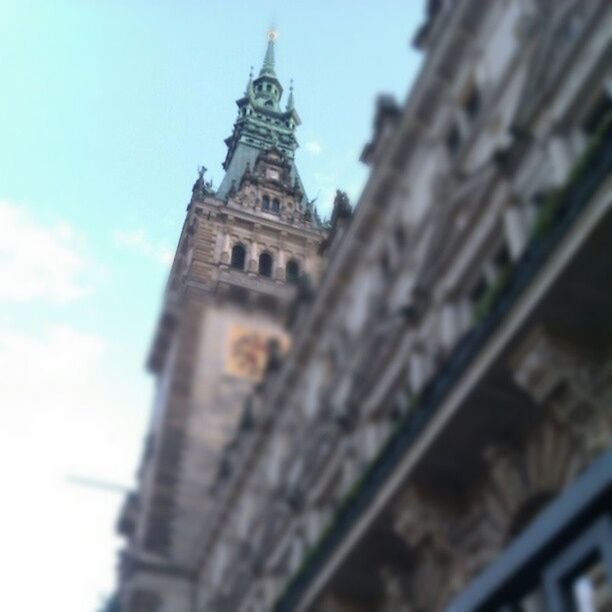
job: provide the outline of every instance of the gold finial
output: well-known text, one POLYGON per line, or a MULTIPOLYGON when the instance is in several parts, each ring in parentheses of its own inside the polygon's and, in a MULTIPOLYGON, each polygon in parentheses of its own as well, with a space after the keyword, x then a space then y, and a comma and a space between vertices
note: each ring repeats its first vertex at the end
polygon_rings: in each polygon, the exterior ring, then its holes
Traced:
POLYGON ((270 28, 268 31, 268 40, 271 41, 275 41, 278 37, 278 30, 274 28, 270 28))

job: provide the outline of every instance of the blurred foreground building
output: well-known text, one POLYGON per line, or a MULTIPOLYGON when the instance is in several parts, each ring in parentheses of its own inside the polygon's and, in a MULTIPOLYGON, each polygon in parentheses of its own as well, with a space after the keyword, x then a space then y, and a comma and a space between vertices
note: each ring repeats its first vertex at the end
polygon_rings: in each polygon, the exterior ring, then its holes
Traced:
POLYGON ((292 129, 247 145, 251 114, 264 113, 268 100, 257 86, 281 87, 265 67, 238 103, 240 116, 228 145, 228 176, 217 193, 194 196, 179 247, 151 364, 159 374, 159 399, 138 493, 129 499, 119 523, 129 539, 122 566, 120 596, 129 612, 389 611, 612 611, 612 61, 612 4, 604 0, 446 0, 428 2, 428 18, 415 37, 425 63, 403 108, 384 96, 379 100, 372 139, 362 154, 372 173, 353 212, 339 192, 329 234, 320 231, 292 164, 292 129), (202 324, 214 315, 213 330, 255 326, 261 338, 275 337, 263 382, 252 387, 258 376, 241 377, 224 355, 232 355, 232 332, 210 353, 202 324), (263 209, 266 182, 273 158, 288 165, 283 194, 299 213, 291 222, 286 210, 269 219, 263 209), (317 251, 325 260, 315 291, 305 282, 289 306, 289 260, 317 279, 317 251), (251 273, 230 267, 237 244, 248 256, 251 273), (271 253, 278 281, 266 279, 258 253, 271 253), (279 240, 258 246, 264 228, 279 240))

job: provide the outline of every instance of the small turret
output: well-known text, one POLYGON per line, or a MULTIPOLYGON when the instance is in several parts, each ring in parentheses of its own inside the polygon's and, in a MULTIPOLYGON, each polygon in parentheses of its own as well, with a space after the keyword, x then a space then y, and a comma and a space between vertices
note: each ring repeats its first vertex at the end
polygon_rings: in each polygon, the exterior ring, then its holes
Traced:
POLYGON ((243 95, 250 97, 250 98, 254 97, 253 90, 253 66, 251 66, 250 69, 248 82, 245 90, 245 94, 243 95))
POLYGON ((289 94, 286 107, 286 111, 288 112, 294 110, 294 102, 293 83, 293 79, 292 81, 291 79, 290 84, 289 94))

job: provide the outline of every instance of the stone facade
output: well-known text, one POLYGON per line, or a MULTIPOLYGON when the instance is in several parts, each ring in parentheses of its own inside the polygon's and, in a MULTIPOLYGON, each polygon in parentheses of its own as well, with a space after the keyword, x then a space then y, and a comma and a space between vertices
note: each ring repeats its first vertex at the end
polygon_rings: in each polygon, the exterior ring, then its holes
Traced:
MULTIPOLYGON (((232 248, 265 233, 241 222, 268 218, 262 208, 268 167, 292 178, 270 196, 291 202, 282 224, 287 252, 319 271, 315 243, 325 262, 315 287, 304 282, 288 313, 289 350, 270 352, 263 383, 249 389, 244 412, 222 431, 232 439, 215 458, 218 466, 208 496, 196 497, 207 528, 185 535, 183 553, 190 556, 189 575, 173 575, 167 593, 189 583, 190 612, 347 611, 401 612, 577 609, 578 590, 606 611, 611 601, 609 560, 586 558, 567 586, 568 608, 555 603, 557 574, 573 540, 590 529, 609 530, 610 485, 601 495, 568 500, 566 493, 585 488, 612 463, 612 288, 610 281, 612 214, 612 71, 612 5, 605 1, 551 0, 429 1, 428 17, 414 39, 425 55, 422 69, 403 108, 386 96, 378 101, 373 138, 361 156, 372 171, 354 211, 338 192, 329 234, 323 237, 304 196, 294 217, 302 188, 292 164, 290 137, 251 158, 242 154, 241 180, 229 185, 227 202, 208 195, 189 212, 218 223, 211 263, 201 251, 197 268, 216 283, 216 295, 232 294, 232 248), (555 526, 560 531, 519 567, 517 559, 555 526)), ((185 334, 188 347, 200 342, 189 329, 189 315, 171 316, 163 320, 153 362, 162 364, 168 333, 185 334)), ((285 286, 240 272, 256 300, 285 286)), ((246 248, 252 275, 262 247, 246 248)), ((283 261, 272 242, 257 240, 276 262, 283 261)), ((213 389, 202 373, 196 376, 203 391, 213 389)), ((185 482, 183 499, 187 499, 198 487, 185 482)), ((189 351, 172 359, 192 360, 189 351)), ((196 425, 181 428, 187 438, 196 425)))
MULTIPOLYGON (((199 569, 196 611, 430 611, 447 609, 513 543, 611 448, 611 369, 609 251, 604 235, 611 229, 612 185, 609 172, 611 84, 612 7, 605 2, 511 0, 488 2, 463 0, 455 2, 430 2, 428 18, 414 40, 425 54, 423 67, 403 108, 384 96, 378 104, 373 138, 362 153, 372 172, 352 216, 337 199, 334 228, 323 246, 325 271, 315 293, 293 318, 292 348, 253 398, 253 426, 239 433, 231 453, 232 475, 217 492, 214 536, 201 544, 207 553, 199 569)), ((491 609, 549 610, 545 592, 535 583, 491 609)), ((610 593, 600 583, 596 596, 604 602, 610 593)))
POLYGON ((239 113, 232 135, 227 141, 226 178, 215 192, 201 167, 192 195, 170 275, 159 322, 149 358, 149 367, 156 377, 156 397, 146 446, 139 473, 139 489, 128 497, 118 524, 128 543, 122 554, 119 593, 122 609, 129 611, 181 612, 193 609, 196 571, 204 550, 196 544, 210 538, 216 489, 229 472, 224 457, 238 427, 248 421, 249 397, 255 386, 260 384, 273 354, 286 352, 290 341, 283 322, 299 288, 316 281, 320 272, 319 248, 326 234, 305 194, 294 163, 295 127, 299 122, 291 94, 286 111, 277 106, 283 90, 274 73, 274 40, 270 40, 260 77, 249 80, 245 96, 238 101, 239 113))

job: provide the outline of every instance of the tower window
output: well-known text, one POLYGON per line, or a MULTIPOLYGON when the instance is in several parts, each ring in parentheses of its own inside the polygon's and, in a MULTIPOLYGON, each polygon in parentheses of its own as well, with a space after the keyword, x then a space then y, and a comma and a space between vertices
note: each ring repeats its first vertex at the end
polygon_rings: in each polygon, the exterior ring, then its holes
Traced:
POLYGON ((276 213, 279 213, 280 211, 280 203, 278 199, 276 198, 275 197, 272 203, 272 211, 276 213))
POLYGON ((270 200, 269 196, 265 195, 264 195, 262 199, 262 209, 265 210, 269 210, 270 208, 270 200))
POLYGON ((244 270, 245 264, 246 255, 246 251, 245 247, 241 244, 237 244, 232 248, 231 259, 231 267, 237 269, 244 270))
POLYGON ((272 256, 269 253, 265 252, 260 255, 259 260, 259 274, 263 276, 270 277, 272 276, 273 260, 272 256))
POLYGON ((299 279, 300 270, 298 262, 292 259, 288 261, 286 268, 286 280, 291 283, 298 283, 299 279))

